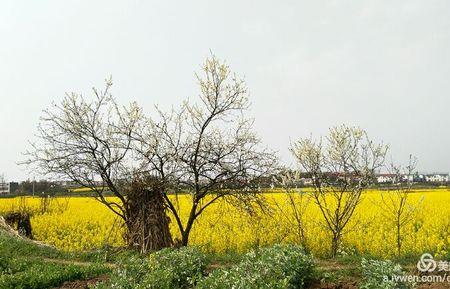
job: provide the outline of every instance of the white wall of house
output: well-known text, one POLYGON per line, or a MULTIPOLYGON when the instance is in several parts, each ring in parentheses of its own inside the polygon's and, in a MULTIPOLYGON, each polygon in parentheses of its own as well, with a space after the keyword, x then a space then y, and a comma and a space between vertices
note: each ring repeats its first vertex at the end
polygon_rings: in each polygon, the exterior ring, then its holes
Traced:
POLYGON ((0 183, 0 194, 6 194, 10 192, 10 184, 8 183, 0 183))
POLYGON ((425 178, 427 182, 449 182, 449 175, 445 174, 432 174, 430 175, 426 175, 425 178))
POLYGON ((392 183, 394 179, 394 177, 389 175, 381 175, 377 176, 377 182, 380 183, 392 183))

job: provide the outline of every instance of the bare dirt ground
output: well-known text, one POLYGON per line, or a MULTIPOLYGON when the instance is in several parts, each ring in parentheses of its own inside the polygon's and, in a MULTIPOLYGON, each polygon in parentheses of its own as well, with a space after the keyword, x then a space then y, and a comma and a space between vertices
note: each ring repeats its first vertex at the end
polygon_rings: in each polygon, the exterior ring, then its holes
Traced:
POLYGON ((311 289, 357 289, 357 282, 355 281, 344 281, 342 282, 337 283, 339 284, 325 283, 317 283, 313 284, 308 288, 311 289))
MULTIPOLYGON (((322 283, 324 284, 319 283, 311 285, 308 289, 357 289, 358 287, 357 282, 353 281, 344 281, 337 284, 327 283, 322 283)), ((415 288, 417 289, 448 289, 450 288, 450 284, 446 283, 428 283, 426 284, 422 284, 419 286, 415 288)))
POLYGON ((58 289, 88 289, 89 287, 101 282, 108 280, 108 276, 106 275, 102 275, 95 278, 90 279, 86 280, 77 280, 63 283, 60 287, 56 288, 58 289))
MULTIPOLYGON (((358 268, 359 264, 343 264, 339 262, 332 260, 318 260, 317 264, 320 269, 325 272, 336 273, 346 271, 343 275, 346 276, 341 280, 333 283, 331 282, 318 282, 311 285, 308 289, 355 289, 359 288, 358 284, 360 280, 360 276, 355 275, 349 272, 355 272, 354 270, 358 268)), ((423 283, 417 285, 416 289, 450 289, 450 283, 441 283, 423 283)), ((404 268, 412 274, 418 274, 417 270, 413 264, 404 268)))
POLYGON ((450 288, 450 284, 448 283, 425 283, 427 284, 422 284, 415 288, 420 289, 448 289, 450 288))

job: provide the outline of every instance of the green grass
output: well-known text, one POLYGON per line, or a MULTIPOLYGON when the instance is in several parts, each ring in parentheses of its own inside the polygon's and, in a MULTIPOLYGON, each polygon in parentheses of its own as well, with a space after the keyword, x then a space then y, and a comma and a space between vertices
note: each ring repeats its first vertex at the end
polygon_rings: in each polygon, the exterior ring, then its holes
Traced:
POLYGON ((62 258, 66 259, 69 258, 69 254, 60 251, 52 247, 48 246, 40 246, 33 242, 27 240, 14 237, 0 231, 0 257, 7 255, 11 255, 14 257, 20 256, 23 257, 37 257, 58 258, 62 258))
POLYGON ((90 254, 80 254, 80 255, 65 253, 48 246, 39 245, 31 241, 12 236, 0 231, 0 289, 23 289, 27 288, 34 289, 53 288, 67 281, 89 279, 106 273, 110 271, 109 267, 100 262, 94 262, 98 256, 90 254), (83 260, 90 260, 90 262, 80 262, 83 260))

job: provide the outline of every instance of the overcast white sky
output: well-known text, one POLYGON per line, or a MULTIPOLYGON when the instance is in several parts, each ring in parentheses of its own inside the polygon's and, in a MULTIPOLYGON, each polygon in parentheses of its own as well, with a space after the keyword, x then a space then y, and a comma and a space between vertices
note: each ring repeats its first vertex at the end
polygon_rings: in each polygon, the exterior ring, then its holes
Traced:
POLYGON ((233 70, 245 77, 251 93, 252 115, 256 119, 255 128, 266 144, 277 150, 286 163, 292 162, 288 151, 289 141, 309 134, 324 135, 330 126, 345 123, 364 127, 373 138, 389 143, 396 160, 405 160, 410 153, 418 155, 420 171, 450 171, 450 1, 260 1, 59 1, 37 1, 1 0, 0 8, 0 170, 11 180, 25 180, 30 173, 16 164, 27 147, 27 142, 33 135, 42 109, 61 99, 66 91, 76 91, 88 95, 92 86, 102 87, 104 78, 112 74, 114 81, 114 95, 123 103, 135 100, 150 110, 156 102, 164 107, 178 104, 187 97, 194 98, 197 94, 193 73, 211 50, 220 58, 225 59, 233 70))

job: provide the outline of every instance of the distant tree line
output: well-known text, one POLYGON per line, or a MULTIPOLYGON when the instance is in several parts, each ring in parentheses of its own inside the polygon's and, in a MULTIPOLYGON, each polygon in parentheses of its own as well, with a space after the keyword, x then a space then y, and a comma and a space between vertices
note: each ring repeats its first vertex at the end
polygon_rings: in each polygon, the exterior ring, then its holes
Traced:
POLYGON ((27 180, 19 182, 17 186, 15 185, 13 190, 8 195, 35 195, 37 196, 43 194, 49 195, 62 194, 68 193, 69 191, 67 187, 58 182, 46 180, 44 179, 36 181, 31 180, 27 180))
POLYGON ((15 193, 24 193, 29 194, 36 193, 34 194, 47 193, 56 193, 67 192, 67 189, 57 182, 53 182, 48 180, 39 180, 37 181, 27 180, 19 183, 19 187, 15 193))

